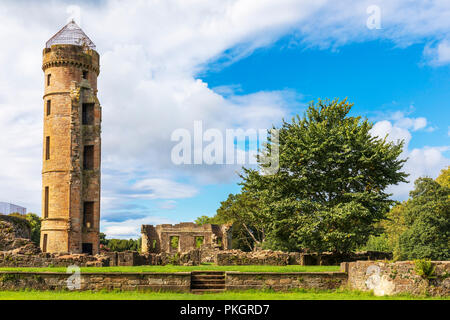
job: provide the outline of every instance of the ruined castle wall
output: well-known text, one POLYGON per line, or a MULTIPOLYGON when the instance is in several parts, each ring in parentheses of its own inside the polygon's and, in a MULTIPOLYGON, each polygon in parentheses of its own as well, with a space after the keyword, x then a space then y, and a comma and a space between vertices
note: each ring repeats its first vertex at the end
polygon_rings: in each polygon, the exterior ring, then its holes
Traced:
POLYGON ((450 261, 434 261, 433 264, 435 268, 434 274, 429 278, 418 275, 415 269, 415 262, 411 261, 388 262, 378 261, 356 261, 358 262, 343 263, 343 268, 347 270, 348 274, 348 284, 351 289, 366 291, 373 291, 375 295, 390 295, 404 293, 408 293, 418 295, 428 294, 433 295, 450 295, 450 261))
MULTIPOLYGON (((80 279, 80 290, 91 290, 95 291, 104 290, 117 290, 128 291, 143 290, 186 292, 190 291, 191 272, 168 273, 86 273, 82 272, 80 279)), ((68 282, 70 274, 61 273, 13 272, 0 272, 0 290, 22 290, 26 288, 36 290, 60 290, 58 291, 68 290, 68 282)))
POLYGON ((269 265, 284 266, 289 264, 290 260, 289 253, 278 251, 272 251, 268 250, 252 252, 244 252, 237 250, 232 250, 230 251, 218 251, 216 254, 215 263, 222 266, 231 265, 269 265))
POLYGON ((97 254, 99 247, 100 196, 101 114, 101 108, 97 98, 97 77, 99 73, 99 54, 92 50, 87 50, 81 46, 69 45, 55 45, 43 51, 43 64, 45 88, 44 96, 43 177, 42 204, 43 219, 41 233, 41 250, 52 253, 61 253, 65 252, 82 253, 84 243, 92 245, 92 253, 97 254), (89 103, 93 105, 93 121, 83 125, 82 113, 83 103, 89 103), (93 146, 93 166, 88 169, 84 166, 84 154, 85 146, 93 146), (83 214, 86 202, 93 202, 92 216, 87 227, 83 214))
POLYGON ((228 232, 229 228, 223 228, 223 226, 207 224, 200 226, 193 223, 182 223, 174 225, 168 224, 159 225, 155 227, 150 225, 143 225, 141 230, 142 236, 142 253, 152 252, 156 253, 163 252, 171 253, 180 252, 184 253, 192 250, 197 249, 197 238, 199 237, 203 238, 203 243, 200 248, 219 249, 226 248, 231 245, 230 237, 228 232), (178 238, 178 247, 176 248, 171 246, 173 236, 178 238), (222 245, 217 244, 220 237, 222 245), (153 243, 155 243, 155 247, 153 247, 153 243))
POLYGON ((30 226, 27 221, 18 217, 10 216, 0 215, 0 251, 13 250, 18 248, 30 242, 31 234, 31 230, 30 226))
POLYGON ((141 247, 141 251, 144 253, 157 253, 161 252, 161 248, 160 237, 158 233, 157 232, 155 227, 151 225, 142 225, 141 230, 142 240, 141 247))

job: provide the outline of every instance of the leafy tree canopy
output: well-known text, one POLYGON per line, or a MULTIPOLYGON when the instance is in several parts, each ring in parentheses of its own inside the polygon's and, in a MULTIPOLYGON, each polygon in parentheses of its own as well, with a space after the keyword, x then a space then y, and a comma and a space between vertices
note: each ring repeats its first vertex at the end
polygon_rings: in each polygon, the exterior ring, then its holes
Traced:
POLYGON ((437 182, 430 178, 420 178, 415 181, 415 189, 410 192, 410 198, 403 213, 405 226, 408 228, 400 235, 399 243, 402 259, 421 259, 426 258, 436 260, 446 260, 450 259, 450 188, 437 182))
POLYGON ((106 234, 100 232, 99 236, 100 240, 100 244, 104 246, 111 251, 119 252, 128 251, 138 251, 138 253, 141 249, 141 238, 137 239, 138 240, 130 239, 129 240, 123 239, 106 239, 106 234))
POLYGON ((436 182, 437 182, 443 186, 450 188, 450 167, 449 165, 446 169, 442 169, 440 175, 437 177, 436 182))
POLYGON ((257 159, 261 168, 267 166, 261 159, 270 157, 271 150, 279 149, 279 171, 272 175, 264 175, 254 169, 244 169, 243 177, 243 190, 258 199, 259 213, 263 220, 268 238, 278 249, 295 250, 306 248, 319 252, 328 251, 349 252, 366 243, 369 236, 380 232, 373 224, 383 219, 393 203, 385 189, 390 185, 405 181, 407 175, 401 170, 405 160, 399 159, 403 146, 403 142, 395 143, 371 135, 370 131, 373 125, 360 117, 348 116, 353 105, 337 99, 333 101, 319 100, 317 104, 311 103, 303 118, 297 116, 290 122, 284 121, 280 128, 278 141, 269 138, 262 158, 257 159))

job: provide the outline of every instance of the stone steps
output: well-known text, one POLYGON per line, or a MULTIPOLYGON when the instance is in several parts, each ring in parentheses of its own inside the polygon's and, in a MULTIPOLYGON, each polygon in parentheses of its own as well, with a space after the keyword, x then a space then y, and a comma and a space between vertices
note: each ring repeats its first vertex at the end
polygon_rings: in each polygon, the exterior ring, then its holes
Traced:
POLYGON ((221 292, 225 290, 225 272, 217 271, 210 271, 212 272, 204 271, 191 272, 191 292, 195 293, 214 292, 221 292))

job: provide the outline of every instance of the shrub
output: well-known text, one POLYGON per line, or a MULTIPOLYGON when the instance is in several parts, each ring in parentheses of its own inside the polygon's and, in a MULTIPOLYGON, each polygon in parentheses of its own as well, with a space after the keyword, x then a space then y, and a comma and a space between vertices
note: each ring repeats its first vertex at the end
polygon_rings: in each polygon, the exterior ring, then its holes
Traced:
POLYGON ((420 276, 425 279, 432 279, 436 278, 435 273, 435 267, 431 261, 426 259, 420 259, 414 261, 415 265, 415 272, 420 276))

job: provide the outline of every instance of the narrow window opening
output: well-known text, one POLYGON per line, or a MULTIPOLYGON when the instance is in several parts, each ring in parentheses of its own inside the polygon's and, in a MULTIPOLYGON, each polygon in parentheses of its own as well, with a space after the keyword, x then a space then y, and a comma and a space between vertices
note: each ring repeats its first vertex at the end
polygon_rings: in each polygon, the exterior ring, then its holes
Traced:
POLYGON ((82 74, 83 79, 88 79, 88 71, 83 71, 83 76, 82 74))
POLYGON ((94 169, 94 146, 85 146, 84 149, 84 157, 83 166, 84 170, 90 170, 94 169))
POLYGON ((45 187, 44 198, 44 219, 47 219, 49 214, 49 187, 45 187))
POLYGON ((83 211, 83 225, 87 228, 91 228, 93 227, 94 207, 94 202, 84 202, 83 211))
POLYGON ((195 244, 196 248, 201 248, 202 244, 203 246, 204 241, 204 237, 202 236, 199 236, 195 237, 195 244))
POLYGON ((179 236, 171 236, 170 239, 170 245, 172 249, 178 249, 179 245, 179 236))
POLYGON ((50 138, 48 135, 46 138, 46 146, 45 155, 45 159, 48 160, 50 159, 50 138))
POLYGON ((51 82, 51 74, 48 74, 47 77, 47 86, 50 86, 51 82))
POLYGON ((48 117, 51 113, 51 100, 47 100, 47 108, 46 113, 48 117))
POLYGON ((93 125, 94 123, 94 104, 90 103, 83 103, 82 108, 82 124, 85 125, 93 125))
POLYGON ((47 234, 44 234, 43 239, 43 246, 42 250, 44 253, 47 252, 47 248, 48 236, 47 234))

